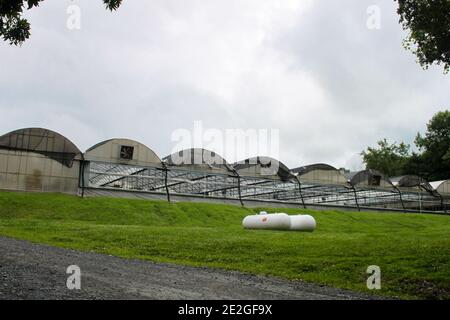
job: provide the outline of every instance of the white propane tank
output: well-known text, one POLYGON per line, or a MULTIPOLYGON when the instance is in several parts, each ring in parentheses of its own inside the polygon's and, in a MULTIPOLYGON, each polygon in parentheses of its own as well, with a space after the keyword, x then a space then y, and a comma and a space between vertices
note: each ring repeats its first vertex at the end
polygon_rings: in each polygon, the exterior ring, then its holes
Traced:
POLYGON ((306 231, 311 232, 315 230, 316 226, 316 222, 314 218, 312 216, 308 215, 293 215, 291 216, 290 217, 290 229, 288 230, 299 231, 306 231))
POLYGON ((259 229, 282 230, 289 230, 291 222, 290 218, 287 214, 283 213, 273 213, 275 214, 270 214, 252 215, 245 217, 243 221, 243 227, 246 229, 259 229))

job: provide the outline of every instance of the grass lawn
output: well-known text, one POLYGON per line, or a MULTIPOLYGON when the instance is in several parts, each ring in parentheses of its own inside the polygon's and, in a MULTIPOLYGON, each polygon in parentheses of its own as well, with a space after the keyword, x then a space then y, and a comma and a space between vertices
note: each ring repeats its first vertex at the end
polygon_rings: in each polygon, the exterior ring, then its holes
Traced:
MULTIPOLYGON (((309 213, 315 217, 319 226, 314 233, 244 230, 241 225, 243 217, 263 209, 247 209, 236 206, 198 203, 180 203, 172 204, 162 201, 155 201, 101 198, 84 199, 67 195, 0 192, 0 235, 63 247, 109 254, 124 257, 197 266, 208 266, 274 276, 295 280, 301 280, 376 294, 405 298, 450 299, 450 217, 434 215, 324 211, 289 209, 278 210, 289 214, 309 213), (370 291, 366 288, 367 270, 368 265, 378 265, 381 269, 381 290, 370 291)), ((266 208, 269 213, 277 210, 266 208)))

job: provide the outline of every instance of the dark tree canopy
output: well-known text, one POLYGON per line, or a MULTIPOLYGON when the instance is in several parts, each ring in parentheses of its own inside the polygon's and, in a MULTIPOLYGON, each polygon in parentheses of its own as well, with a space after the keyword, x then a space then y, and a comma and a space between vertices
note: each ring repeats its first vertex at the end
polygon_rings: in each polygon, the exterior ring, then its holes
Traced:
POLYGON ((409 49, 417 56, 419 64, 425 69, 435 63, 444 67, 444 72, 448 72, 450 68, 450 0, 394 0, 399 2, 398 12, 403 29, 408 30, 409 34, 404 41, 405 48, 409 49))
POLYGON ((422 153, 420 154, 421 158, 422 170, 427 179, 432 180, 441 180, 450 178, 450 112, 449 110, 436 113, 427 125, 427 130, 424 136, 418 134, 416 138, 415 143, 422 153))
POLYGON ((367 169, 375 169, 389 176, 395 176, 409 174, 419 175, 429 181, 434 181, 450 179, 450 111, 447 110, 436 113, 427 125, 427 129, 424 135, 418 133, 415 140, 415 144, 419 152, 409 153, 409 146, 403 143, 397 144, 389 144, 385 139, 378 142, 378 148, 369 148, 362 152, 363 160, 367 169))
MULTIPOLYGON (((6 41, 14 45, 19 45, 29 38, 31 33, 31 28, 30 24, 26 19, 22 17, 24 10, 29 10, 40 5, 39 4, 45 0, 0 0, 0 36, 6 41)), ((111 10, 116 10, 121 4, 122 0, 103 0, 104 3, 107 9, 111 10)))
POLYGON ((398 143, 389 144, 385 138, 377 143, 378 144, 377 148, 368 147, 367 150, 362 152, 363 160, 366 165, 367 169, 374 169, 379 171, 389 177, 404 175, 405 174, 404 169, 410 155, 410 146, 403 143, 397 144, 398 143))

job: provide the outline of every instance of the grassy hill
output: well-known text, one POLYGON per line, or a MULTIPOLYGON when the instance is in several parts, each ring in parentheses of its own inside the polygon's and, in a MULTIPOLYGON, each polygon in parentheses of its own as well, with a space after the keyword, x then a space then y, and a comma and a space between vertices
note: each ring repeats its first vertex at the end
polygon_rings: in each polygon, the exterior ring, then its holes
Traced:
POLYGON ((67 195, 0 192, 0 235, 69 248, 110 254, 122 257, 190 265, 222 268, 312 282, 377 294, 406 298, 421 298, 450 299, 450 216, 410 214, 321 211, 265 208, 269 212, 281 211, 289 214, 308 213, 316 218, 319 227, 312 233, 244 230, 241 225, 244 216, 264 209, 247 209, 236 206, 198 203, 180 203, 172 204, 162 201, 155 201, 103 198, 83 199, 67 195), (382 290, 370 291, 366 288, 366 270, 369 265, 378 265, 381 269, 382 290))

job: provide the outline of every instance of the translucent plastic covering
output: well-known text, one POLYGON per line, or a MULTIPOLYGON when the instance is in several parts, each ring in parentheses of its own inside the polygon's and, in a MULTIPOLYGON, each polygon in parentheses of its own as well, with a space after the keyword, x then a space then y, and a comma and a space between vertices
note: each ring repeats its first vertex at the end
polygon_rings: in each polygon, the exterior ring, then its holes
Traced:
POLYGON ((341 185, 346 185, 347 181, 346 177, 336 168, 330 165, 322 163, 314 164, 291 169, 291 172, 297 175, 302 182, 308 183, 336 184, 341 185))
POLYGON ((98 143, 87 150, 84 155, 85 160, 109 163, 122 164, 141 166, 161 166, 161 161, 155 152, 142 143, 128 139, 110 139, 102 142, 98 143))
POLYGON ((393 185, 400 188, 423 188, 423 189, 431 192, 433 189, 431 185, 424 179, 416 175, 406 175, 402 176, 394 177, 389 178, 393 185))
POLYGON ((334 167, 330 165, 322 163, 320 163, 316 164, 308 165, 291 169, 292 172, 297 174, 300 176, 308 173, 312 171, 318 170, 331 171, 336 171, 338 170, 334 167))
POLYGON ((70 168, 72 167, 74 159, 79 155, 81 155, 81 151, 69 140, 60 134, 47 129, 37 128, 27 128, 11 132, 0 137, 0 148, 5 149, 12 150, 33 152, 44 155, 70 168))
POLYGON ((431 182, 430 185, 432 186, 433 190, 436 190, 439 194, 447 196, 447 197, 450 196, 450 180, 442 180, 444 181, 439 181, 431 182))
POLYGON ((212 170, 216 170, 228 172, 233 172, 233 168, 226 161, 223 157, 216 153, 212 151, 200 148, 192 148, 190 149, 186 149, 172 154, 162 159, 169 166, 175 166, 181 168, 183 167, 196 170, 205 170, 207 171, 212 170))
POLYGON ((273 158, 267 157, 254 157, 235 163, 233 166, 236 171, 241 175, 260 176, 273 177, 277 177, 283 181, 287 181, 295 177, 288 167, 279 161, 273 158))
POLYGON ((375 170, 370 169, 364 170, 356 172, 351 172, 346 175, 349 183, 353 186, 379 187, 383 187, 388 188, 393 186, 389 179, 379 172, 375 170))

